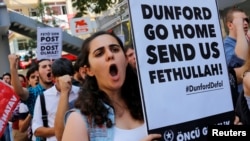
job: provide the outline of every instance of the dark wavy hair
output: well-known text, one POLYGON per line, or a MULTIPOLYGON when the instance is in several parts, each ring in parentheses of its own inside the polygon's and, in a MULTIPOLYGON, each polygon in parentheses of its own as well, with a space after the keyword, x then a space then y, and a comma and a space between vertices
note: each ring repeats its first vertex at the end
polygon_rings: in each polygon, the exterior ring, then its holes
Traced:
MULTIPOLYGON (((106 93, 103 91, 99 89, 95 76, 92 77, 87 75, 85 79, 85 81, 79 92, 79 96, 75 103, 75 107, 80 109, 82 113, 83 114, 87 116, 89 120, 94 122, 94 124, 101 125, 105 123, 108 128, 112 127, 114 123, 108 118, 109 110, 107 107, 105 107, 104 103, 111 106, 112 108, 111 102, 106 93)), ((127 65, 126 72, 126 77, 121 89, 121 97, 125 102, 133 118, 139 120, 143 121, 143 117, 142 104, 140 96, 140 92, 139 87, 137 75, 134 72, 130 65, 127 65)), ((85 40, 82 46, 81 54, 81 58, 79 58, 82 65, 90 66, 89 63, 88 57, 89 53, 89 45, 92 40, 101 35, 107 34, 110 35, 116 39, 124 52, 123 45, 122 41, 115 34, 104 31, 99 31, 90 37, 85 40)))

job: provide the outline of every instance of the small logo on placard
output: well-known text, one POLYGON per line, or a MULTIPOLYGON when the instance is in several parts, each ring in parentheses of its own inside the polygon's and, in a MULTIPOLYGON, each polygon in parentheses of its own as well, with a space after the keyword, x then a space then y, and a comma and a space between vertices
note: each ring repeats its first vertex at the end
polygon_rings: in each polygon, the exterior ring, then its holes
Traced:
POLYGON ((167 141, 173 141, 174 135, 174 134, 172 130, 168 130, 164 132, 164 140, 167 141))

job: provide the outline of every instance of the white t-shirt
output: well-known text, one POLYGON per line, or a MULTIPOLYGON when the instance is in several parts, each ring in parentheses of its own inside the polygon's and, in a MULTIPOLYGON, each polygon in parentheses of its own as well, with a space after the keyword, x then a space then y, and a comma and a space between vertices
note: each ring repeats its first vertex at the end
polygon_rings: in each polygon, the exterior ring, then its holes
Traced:
MULTIPOLYGON (((28 106, 26 104, 22 103, 20 103, 19 110, 20 115, 22 113, 28 113, 29 111, 28 106)), ((36 141, 36 137, 32 135, 32 141, 36 141)), ((31 125, 28 129, 28 132, 31 132, 31 125)), ((31 123, 30 122, 30 124, 31 124, 31 123)), ((30 134, 29 135, 30 137, 30 134)))
POLYGON ((114 127, 114 141, 139 141, 143 138, 147 136, 147 130, 145 122, 142 126, 129 130, 125 129, 121 129, 116 127, 114 127))
POLYGON ((28 106, 26 104, 22 103, 20 103, 19 109, 19 113, 28 113, 29 111, 28 106))

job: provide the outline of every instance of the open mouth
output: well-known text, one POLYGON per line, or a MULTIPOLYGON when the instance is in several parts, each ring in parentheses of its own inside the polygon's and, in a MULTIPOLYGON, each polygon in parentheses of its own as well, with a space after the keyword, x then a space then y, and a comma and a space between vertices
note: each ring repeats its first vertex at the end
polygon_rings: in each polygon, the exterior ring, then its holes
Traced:
POLYGON ((48 72, 47 77, 51 77, 51 73, 49 73, 48 72))
POLYGON ((117 66, 114 64, 113 63, 110 67, 110 71, 109 71, 111 76, 116 76, 118 72, 117 66))

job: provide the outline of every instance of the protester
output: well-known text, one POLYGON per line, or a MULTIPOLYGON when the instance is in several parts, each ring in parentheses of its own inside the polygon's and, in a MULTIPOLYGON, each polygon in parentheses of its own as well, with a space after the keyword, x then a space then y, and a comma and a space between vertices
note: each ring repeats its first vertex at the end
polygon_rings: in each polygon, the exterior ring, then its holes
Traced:
POLYGON ((37 68, 37 66, 38 65, 34 64, 30 66, 27 71, 26 76, 26 77, 28 81, 28 87, 35 87, 39 82, 39 76, 37 68))
POLYGON ((11 85, 11 74, 7 72, 2 75, 2 80, 6 83, 10 85, 11 85))
POLYGON ((135 53, 134 49, 133 44, 127 44, 129 45, 125 45, 124 49, 125 48, 126 59, 127 57, 128 62, 135 71, 136 73, 136 60, 135 53))
MULTIPOLYGON (((4 130, 4 132, 2 136, 0 137, 0 141, 8 141, 13 140, 12 132, 11 128, 12 128, 11 122, 7 122, 7 124, 4 130)), ((11 85, 11 77, 10 73, 7 72, 3 74, 2 77, 2 81, 7 84, 10 85, 11 85)))
POLYGON ((160 138, 161 134, 153 134, 147 135, 146 125, 143 118, 142 104, 141 102, 138 84, 137 76, 128 64, 123 47, 123 43, 118 37, 111 33, 101 31, 94 34, 83 42, 81 54, 82 52, 83 56, 82 60, 84 65, 86 65, 86 75, 84 84, 82 89, 80 89, 79 96, 75 104, 76 108, 68 113, 67 112, 68 117, 64 131, 62 141, 67 141, 71 140, 78 141, 92 141, 97 139, 126 141, 139 140, 146 140, 150 141, 156 138, 160 138))
POLYGON ((19 80, 21 83, 22 87, 26 88, 27 86, 27 81, 26 77, 22 74, 18 74, 19 80))
MULTIPOLYGON (((76 86, 81 86, 79 85, 83 84, 85 76, 85 72, 84 68, 80 66, 81 62, 80 63, 80 59, 77 59, 74 64, 73 67, 74 65, 74 70, 75 72, 73 76, 72 84, 76 86)), ((76 58, 81 58, 81 53, 80 55, 76 58)))
POLYGON ((34 87, 23 88, 20 82, 21 81, 16 80, 18 79, 18 71, 17 69, 20 56, 13 54, 11 54, 7 57, 9 58, 10 66, 10 71, 13 79, 11 79, 12 85, 16 93, 24 103, 28 106, 28 110, 31 115, 32 118, 33 116, 33 115, 35 103, 37 96, 43 93, 43 91, 53 86, 53 83, 51 73, 51 60, 47 59, 42 59, 37 62, 37 68, 39 76, 39 83, 34 87))
POLYGON ((13 141, 27 141, 28 139, 28 133, 26 132, 22 132, 18 129, 20 129, 19 124, 20 115, 19 111, 21 103, 21 102, 20 100, 16 108, 13 112, 13 116, 11 120, 12 124, 12 131, 11 131, 12 133, 13 141))
POLYGON ((17 95, 19 95, 21 100, 23 100, 28 106, 30 114, 33 115, 34 106, 37 96, 43 93, 43 91, 53 86, 53 83, 51 73, 51 60, 45 59, 39 60, 37 64, 37 68, 39 76, 39 84, 36 85, 36 87, 23 88, 20 82, 18 79, 17 64, 19 60, 19 56, 18 56, 14 54, 11 54, 7 57, 9 57, 10 67, 11 74, 13 77, 13 79, 11 79, 13 88, 17 95))
POLYGON ((229 32, 224 41, 225 54, 228 68, 233 70, 236 76, 238 85, 238 93, 242 93, 242 75, 240 70, 239 69, 244 63, 246 59, 248 54, 247 53, 249 49, 249 42, 248 44, 249 39, 249 35, 247 35, 248 30, 249 26, 249 19, 246 13, 242 10, 235 7, 230 9, 229 9, 226 14, 225 21, 229 32))
MULTIPOLYGON (((11 121, 12 123, 12 132, 13 140, 16 141, 26 141, 28 140, 28 136, 27 132, 22 132, 18 129, 20 128, 19 125, 20 114, 19 111, 21 103, 21 102, 20 100, 14 111, 13 112, 11 121)), ((27 82, 26 77, 22 74, 18 74, 19 80, 21 83, 22 87, 26 87, 27 86, 27 82)))
MULTIPOLYGON (((24 132, 28 134, 28 140, 31 141, 36 141, 36 140, 35 136, 33 136, 31 128, 31 125, 32 117, 27 106, 24 102, 21 101, 19 108, 19 130, 20 132, 24 132)), ((28 87, 35 87, 38 83, 38 73, 36 64, 30 66, 27 71, 26 76, 28 83, 28 87)))
POLYGON ((28 106, 22 102, 21 101, 19 108, 19 131, 24 133, 27 134, 28 139, 26 140, 30 141, 34 141, 36 140, 34 136, 32 135, 31 126, 32 117, 30 113, 29 114, 28 106))
MULTIPOLYGON (((70 78, 68 76, 64 76, 59 78, 59 82, 61 87, 65 88, 66 89, 62 89, 56 113, 55 122, 54 126, 55 130, 55 134, 58 141, 61 141, 64 129, 64 118, 62 118, 68 110, 74 108, 74 106, 75 100, 70 102, 69 104, 68 100, 69 102, 69 89, 71 88, 71 84, 67 82, 70 82, 70 78)), ((84 83, 86 71, 82 64, 83 62, 81 61, 82 55, 80 54, 74 65, 74 69, 75 71, 74 76, 72 80, 72 85, 79 86, 81 87, 84 83)))
POLYGON ((243 83, 243 90, 240 94, 237 101, 235 110, 236 114, 237 118, 236 116, 235 124, 239 124, 250 125, 250 80, 250 49, 248 52, 248 57, 245 62, 243 66, 238 69, 241 71, 243 83))
POLYGON ((52 74, 55 85, 52 87, 44 91, 44 98, 45 110, 47 115, 45 116, 43 114, 41 109, 42 105, 41 100, 41 96, 38 97, 35 104, 34 115, 32 121, 32 130, 34 135, 38 137, 46 138, 46 141, 56 141, 54 125, 56 112, 58 107, 58 103, 61 96, 62 96, 63 92, 69 97, 67 102, 69 103, 77 98, 78 96, 79 87, 72 85, 71 78, 73 76, 74 72, 73 66, 71 61, 65 58, 60 58, 53 61, 52 66, 52 74), (43 121, 44 117, 48 117, 47 118, 47 121, 48 127, 45 126, 43 121))

